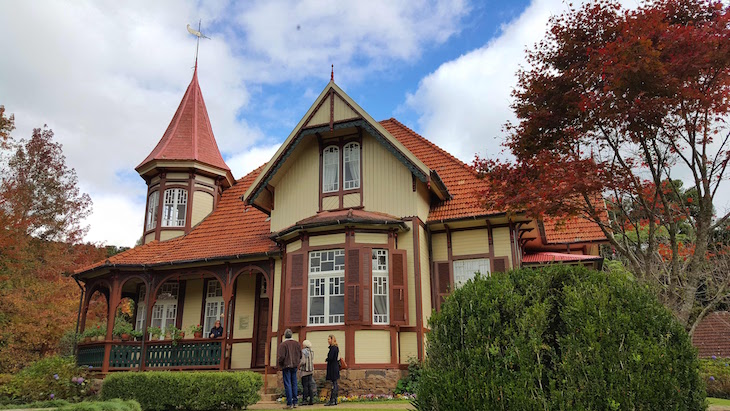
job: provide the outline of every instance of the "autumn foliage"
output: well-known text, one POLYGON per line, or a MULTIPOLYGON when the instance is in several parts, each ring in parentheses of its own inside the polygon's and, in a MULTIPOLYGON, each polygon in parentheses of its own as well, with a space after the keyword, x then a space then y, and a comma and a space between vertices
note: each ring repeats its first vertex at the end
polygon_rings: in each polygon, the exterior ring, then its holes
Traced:
POLYGON ((517 158, 514 163, 478 158, 474 165, 490 184, 482 194, 484 206, 533 215, 579 215, 600 224, 615 251, 640 278, 655 285, 662 299, 689 328, 708 311, 728 300, 727 279, 706 275, 715 230, 723 230, 729 214, 714 215, 713 199, 726 183, 730 135, 730 7, 716 0, 657 0, 641 2, 637 9, 625 9, 613 0, 594 0, 551 20, 546 38, 527 53, 528 67, 519 72, 513 107, 519 122, 507 125, 506 148, 517 158), (707 304, 698 304, 695 297, 699 288, 713 292, 707 304))
POLYGON ((74 330, 81 289, 67 274, 105 256, 105 251, 93 245, 79 243, 85 231, 82 220, 91 211, 91 202, 88 195, 80 193, 74 171, 66 166, 61 146, 53 140, 53 132, 46 128, 34 130, 30 140, 15 141, 11 135, 14 128, 14 118, 4 114, 4 109, 0 106, 0 201, 0 372, 14 371, 43 356, 54 353, 63 334, 74 330))

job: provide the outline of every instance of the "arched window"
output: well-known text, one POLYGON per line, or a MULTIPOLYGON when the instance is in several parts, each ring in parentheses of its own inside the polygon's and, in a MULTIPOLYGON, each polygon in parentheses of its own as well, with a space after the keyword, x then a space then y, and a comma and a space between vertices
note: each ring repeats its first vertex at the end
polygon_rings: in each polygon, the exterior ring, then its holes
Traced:
POLYGON ((148 202, 146 230, 150 230, 156 228, 157 219, 159 202, 159 191, 156 191, 149 195, 148 202))
POLYGON ((343 149, 343 174, 344 178, 343 185, 344 190, 355 189, 360 188, 360 147, 359 143, 352 142, 345 145, 343 149))
POLYGON ((335 146, 328 146, 323 153, 323 180, 322 182, 323 192, 335 192, 339 190, 339 148, 335 146))
POLYGON ((187 205, 187 190, 180 188, 171 189, 165 190, 162 226, 165 227, 181 227, 185 226, 186 211, 187 205))

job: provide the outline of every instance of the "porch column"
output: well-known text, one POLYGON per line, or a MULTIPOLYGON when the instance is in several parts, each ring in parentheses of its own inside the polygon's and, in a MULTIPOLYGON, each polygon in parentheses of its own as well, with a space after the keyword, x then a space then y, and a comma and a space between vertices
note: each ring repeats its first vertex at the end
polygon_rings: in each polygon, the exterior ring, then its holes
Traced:
POLYGON ((223 287, 224 310, 225 320, 227 323, 225 327, 225 334, 221 342, 221 356, 219 370, 226 370, 226 355, 229 344, 229 339, 231 338, 233 317, 231 312, 232 298, 234 283, 231 279, 231 271, 229 266, 226 270, 227 279, 226 283, 223 287))
POLYGON ((143 371, 146 369, 146 360, 147 358, 146 353, 149 345, 144 343, 148 341, 149 336, 147 330, 151 324, 151 312, 153 307, 156 302, 157 281, 152 278, 146 286, 146 296, 145 317, 145 321, 143 327, 143 339, 140 362, 140 370, 143 371))
POLYGON ((113 330, 117 308, 121 299, 121 290, 119 278, 115 275, 112 279, 111 284, 111 289, 109 290, 108 307, 108 315, 106 335, 104 345, 105 345, 104 358, 102 365, 102 372, 106 374, 109 370, 109 366, 113 335, 113 330))

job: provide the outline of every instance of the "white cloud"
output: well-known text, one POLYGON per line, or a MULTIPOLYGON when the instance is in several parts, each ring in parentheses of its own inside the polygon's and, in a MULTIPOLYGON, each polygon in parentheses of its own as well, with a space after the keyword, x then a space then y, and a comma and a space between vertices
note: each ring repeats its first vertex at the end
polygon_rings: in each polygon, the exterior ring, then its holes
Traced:
POLYGON ((226 162, 231 169, 233 174, 237 179, 241 178, 250 172, 269 161, 273 156, 280 146, 280 144, 273 144, 275 145, 254 147, 244 152, 227 159, 226 162))
POLYGON ((134 246, 137 240, 142 236, 145 204, 142 196, 142 201, 135 201, 135 198, 120 194, 96 193, 92 192, 94 202, 92 215, 87 219, 90 229, 86 237, 86 241, 108 245, 126 246, 130 247, 134 246))

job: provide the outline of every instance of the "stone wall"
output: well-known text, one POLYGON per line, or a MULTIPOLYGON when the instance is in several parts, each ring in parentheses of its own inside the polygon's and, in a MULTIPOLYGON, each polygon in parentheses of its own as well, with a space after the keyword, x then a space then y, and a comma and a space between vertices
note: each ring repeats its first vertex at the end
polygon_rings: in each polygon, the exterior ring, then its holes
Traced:
MULTIPOLYGON (((340 372, 339 391, 340 396, 371 394, 392 394, 399 380, 408 374, 406 370, 390 369, 370 369, 368 370, 344 370, 340 372)), ((315 370, 314 377, 321 397, 329 396, 331 386, 331 382, 325 382, 326 370, 315 370)), ((283 391, 283 381, 280 371, 277 375, 277 386, 283 391)))

